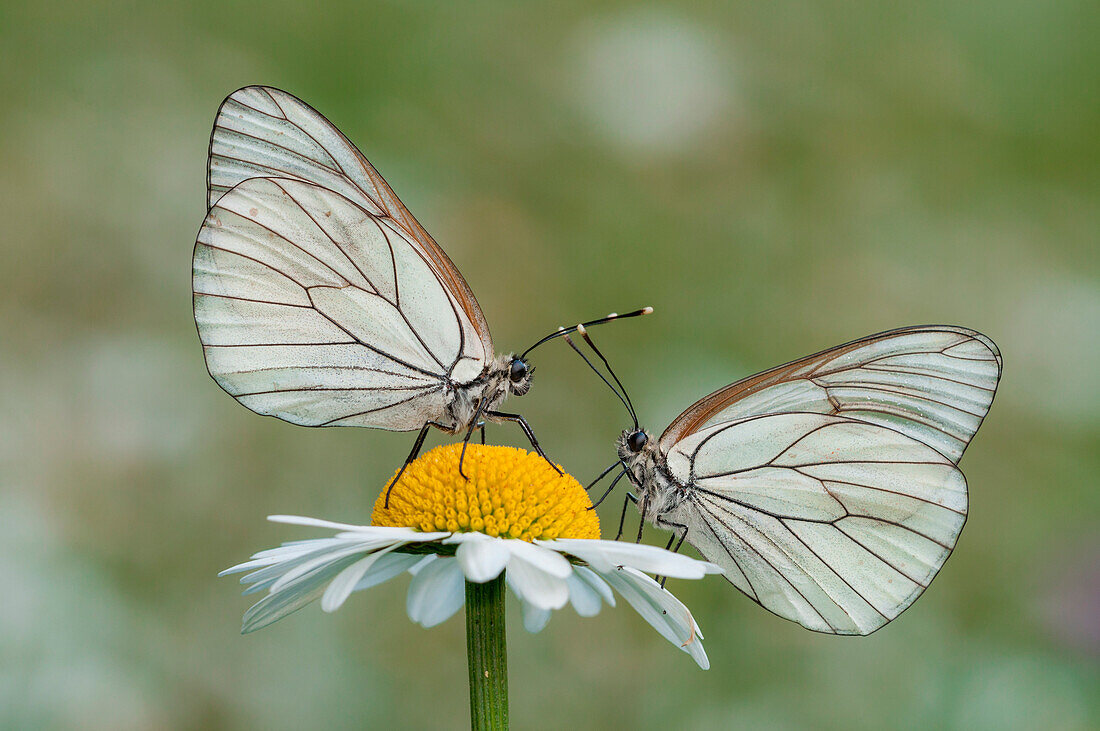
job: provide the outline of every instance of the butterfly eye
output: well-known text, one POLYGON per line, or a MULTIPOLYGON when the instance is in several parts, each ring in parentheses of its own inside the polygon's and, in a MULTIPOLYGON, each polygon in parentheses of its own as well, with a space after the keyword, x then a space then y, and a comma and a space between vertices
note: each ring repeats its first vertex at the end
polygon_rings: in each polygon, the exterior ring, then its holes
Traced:
POLYGON ((511 363, 509 375, 510 380, 514 383, 518 383, 526 377, 528 373, 528 366, 523 360, 516 358, 511 363))
POLYGON ((647 445, 648 437, 644 431, 639 430, 631 434, 628 438, 628 445, 631 451, 635 453, 640 452, 647 445))

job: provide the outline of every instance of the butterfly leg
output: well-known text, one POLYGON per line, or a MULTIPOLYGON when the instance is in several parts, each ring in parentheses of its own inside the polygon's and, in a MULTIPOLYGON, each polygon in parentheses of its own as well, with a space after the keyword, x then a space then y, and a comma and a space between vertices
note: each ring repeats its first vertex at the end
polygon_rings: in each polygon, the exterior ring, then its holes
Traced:
POLYGON ((610 494, 618 483, 623 477, 625 473, 621 473, 616 476, 609 486, 597 501, 588 509, 592 510, 599 506, 610 494))
POLYGON ((483 446, 486 444, 485 429, 485 421, 480 421, 482 422, 478 422, 476 428, 480 430, 480 442, 483 446))
POLYGON ((624 532, 625 517, 628 503, 632 501, 634 504, 638 504, 638 498, 633 493, 627 492, 623 502, 618 531, 615 540, 619 540, 622 536, 624 532))
POLYGON ((653 493, 647 493, 643 497, 640 507, 641 518, 639 522, 639 526, 635 543, 640 543, 642 538, 646 517, 650 503, 650 495, 653 493))
POLYGON ((560 475, 562 474, 561 470, 550 460, 540 446, 529 424, 522 415, 493 411, 488 411, 485 415, 504 421, 511 421, 517 423, 523 430, 536 452, 560 475))
POLYGON ((431 421, 427 421, 420 431, 415 441, 412 449, 399 471, 388 487, 386 493, 384 504, 384 509, 388 509, 389 499, 392 489, 396 485, 406 469, 418 456, 430 427, 435 427, 443 431, 449 431, 447 426, 437 422, 431 421))
POLYGON ((618 464, 617 462, 611 465, 600 473, 590 484, 585 487, 586 491, 589 491, 613 470, 618 464))
MULTIPOLYGON (((686 525, 665 520, 659 519, 660 525, 672 529, 672 534, 666 546, 666 550, 672 550, 675 554, 680 550, 688 532, 688 528, 686 525), (678 540, 675 531, 676 528, 683 529, 678 540), (675 548, 672 547, 675 540, 675 548)), ((655 577, 659 582, 663 589, 668 577, 655 577)))
MULTIPOLYGON (((590 492, 592 488, 606 477, 620 463, 616 462, 611 465, 600 473, 594 480, 585 487, 586 491, 590 492)), ((612 484, 594 504, 586 509, 592 510, 602 503, 610 493, 614 486, 623 475, 618 475, 612 483, 612 484)))
MULTIPOLYGON (((485 401, 481 399, 478 403, 477 408, 468 428, 463 442, 458 469, 459 473, 465 480, 469 480, 468 476, 463 472, 463 463, 468 444, 473 432, 477 427, 484 408, 485 401)), ((482 425, 482 437, 484 437, 484 429, 482 425)))

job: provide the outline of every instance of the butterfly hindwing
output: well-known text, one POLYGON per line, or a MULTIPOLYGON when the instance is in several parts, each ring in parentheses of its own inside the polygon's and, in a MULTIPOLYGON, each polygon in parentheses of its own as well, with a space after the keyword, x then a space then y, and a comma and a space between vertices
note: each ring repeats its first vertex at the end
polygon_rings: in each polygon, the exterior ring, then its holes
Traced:
POLYGON ((687 540, 707 558, 723 567, 730 582, 770 611, 817 631, 839 634, 869 634, 897 616, 918 597, 948 558, 965 521, 967 506, 966 482, 954 464, 929 446, 892 429, 835 415, 797 412, 751 417, 707 427, 678 442, 665 456, 671 475, 688 487, 684 500, 661 518, 688 527, 687 540))

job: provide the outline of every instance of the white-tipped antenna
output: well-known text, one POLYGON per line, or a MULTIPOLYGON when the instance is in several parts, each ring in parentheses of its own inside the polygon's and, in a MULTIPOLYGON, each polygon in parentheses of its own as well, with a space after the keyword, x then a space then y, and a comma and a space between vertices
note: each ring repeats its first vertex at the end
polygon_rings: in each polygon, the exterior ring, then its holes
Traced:
MULTIPOLYGON (((623 314, 611 313, 605 317, 582 323, 583 326, 588 327, 618 320, 650 314, 654 311, 652 307, 644 307, 644 308, 623 314)), ((563 328, 559 327, 558 330, 542 338, 523 352, 519 357, 524 360, 528 353, 540 345, 554 338, 566 335, 575 331, 580 325, 567 328, 563 328)))
POLYGON ((578 354, 600 379, 610 388, 624 405, 635 424, 636 429, 638 425, 637 418, 628 400, 611 383, 576 345, 568 335, 563 332, 563 338, 568 345, 578 354))
MULTIPOLYGON (((625 388, 614 372, 609 363, 602 353, 595 345, 583 324, 577 325, 577 331, 600 359, 603 363, 607 370, 621 390, 626 402, 627 407, 633 419, 635 430, 638 426, 638 421, 635 409, 625 388)), ((642 314, 649 314, 643 310, 648 309, 651 312, 653 308, 643 308, 642 314)))

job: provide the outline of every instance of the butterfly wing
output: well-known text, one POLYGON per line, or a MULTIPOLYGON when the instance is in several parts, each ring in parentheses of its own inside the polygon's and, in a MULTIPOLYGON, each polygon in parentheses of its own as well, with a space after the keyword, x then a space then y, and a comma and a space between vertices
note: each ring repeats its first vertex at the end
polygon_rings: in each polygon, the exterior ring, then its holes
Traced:
POLYGON ((451 383, 466 383, 478 376, 490 358, 467 312, 420 247, 395 221, 328 187, 296 179, 252 178, 238 183, 212 205, 197 238, 193 263, 194 312, 209 371, 222 388, 251 410, 307 426, 351 425, 403 430, 420 428, 427 420, 441 418, 451 383))
POLYGON ((812 412, 838 415, 894 429, 933 448, 957 464, 992 403, 1001 372, 1002 359, 996 346, 988 337, 968 329, 951 326, 924 326, 900 329, 869 336, 778 367, 727 386, 699 400, 676 419, 661 436, 660 445, 665 451, 684 437, 709 425, 759 415, 783 412, 812 412))
POLYGON ((413 247, 417 249, 462 307, 488 354, 493 352, 491 336, 482 312, 469 286, 450 259, 401 202, 387 183, 356 147, 329 121, 306 103, 283 91, 268 87, 252 86, 240 89, 225 99, 219 109, 210 140, 208 167, 208 207, 213 207, 220 197, 243 181, 255 177, 289 178, 317 184, 350 199, 378 219, 389 219, 390 225, 400 229, 413 247))
POLYGON ((711 561, 723 567, 728 580, 764 608, 815 631, 837 634, 868 635, 900 614, 923 592, 951 553, 967 516, 966 481, 953 462, 932 448, 893 429, 832 414, 782 413, 738 419, 706 427, 678 442, 665 454, 670 474, 688 487, 681 503, 658 519, 687 526, 686 539, 711 561))

